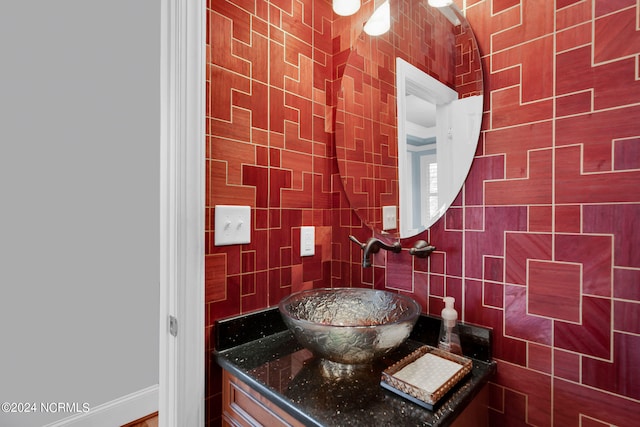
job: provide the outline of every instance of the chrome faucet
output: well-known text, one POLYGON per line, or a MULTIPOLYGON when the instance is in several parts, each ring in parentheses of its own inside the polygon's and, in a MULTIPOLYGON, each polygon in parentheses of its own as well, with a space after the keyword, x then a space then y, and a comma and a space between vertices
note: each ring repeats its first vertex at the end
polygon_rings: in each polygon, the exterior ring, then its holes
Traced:
POLYGON ((381 240, 374 237, 369 238, 366 243, 362 243, 355 238, 354 236, 350 235, 349 238, 361 247, 363 251, 363 256, 362 267, 364 268, 371 267, 371 255, 379 252, 380 248, 397 253, 401 252, 402 248, 400 243, 401 242, 397 241, 390 245, 386 243, 381 240))

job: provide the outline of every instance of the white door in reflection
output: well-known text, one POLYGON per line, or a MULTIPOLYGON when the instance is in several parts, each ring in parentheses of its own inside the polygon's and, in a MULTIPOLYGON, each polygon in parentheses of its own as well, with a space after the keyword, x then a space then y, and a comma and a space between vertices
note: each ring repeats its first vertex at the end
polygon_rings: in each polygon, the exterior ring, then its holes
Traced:
POLYGON ((482 96, 475 96, 459 99, 457 92, 398 57, 396 61, 398 112, 398 150, 400 219, 399 223, 400 237, 409 237, 426 229, 443 215, 455 198, 465 179, 474 155, 481 122, 482 96))

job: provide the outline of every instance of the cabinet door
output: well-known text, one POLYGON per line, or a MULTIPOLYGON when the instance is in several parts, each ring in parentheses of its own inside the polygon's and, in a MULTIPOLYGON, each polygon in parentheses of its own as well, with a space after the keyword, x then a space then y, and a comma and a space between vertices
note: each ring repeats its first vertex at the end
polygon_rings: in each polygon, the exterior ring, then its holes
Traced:
POLYGON ((223 369, 223 417, 223 425, 228 426, 270 426, 268 427, 284 426, 303 427, 303 424, 298 421, 278 407, 266 398, 223 369))

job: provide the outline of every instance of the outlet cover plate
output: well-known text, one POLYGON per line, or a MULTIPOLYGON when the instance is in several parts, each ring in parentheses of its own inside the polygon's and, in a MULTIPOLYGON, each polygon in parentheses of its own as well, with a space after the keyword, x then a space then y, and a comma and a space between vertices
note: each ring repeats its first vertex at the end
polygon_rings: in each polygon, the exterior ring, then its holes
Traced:
POLYGON ((215 205, 215 219, 214 246, 221 246, 239 244, 245 244, 250 243, 251 235, 251 211, 250 206, 241 206, 215 205))

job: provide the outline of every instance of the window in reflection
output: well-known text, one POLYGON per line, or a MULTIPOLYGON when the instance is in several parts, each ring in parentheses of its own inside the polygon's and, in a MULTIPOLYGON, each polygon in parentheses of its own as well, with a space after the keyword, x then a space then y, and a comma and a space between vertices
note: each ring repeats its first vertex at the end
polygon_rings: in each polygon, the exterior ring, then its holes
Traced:
POLYGON ((428 164, 429 165, 424 168, 429 170, 429 177, 427 178, 429 183, 429 188, 427 193, 429 200, 429 204, 428 209, 423 209, 424 212, 429 212, 429 215, 422 218, 422 223, 424 224, 436 215, 439 207, 438 198, 438 183, 437 174, 438 174, 436 161, 428 164))

